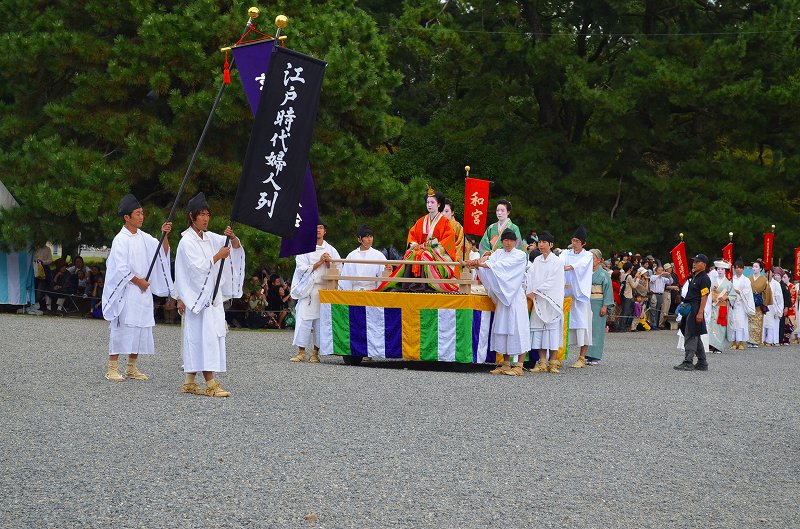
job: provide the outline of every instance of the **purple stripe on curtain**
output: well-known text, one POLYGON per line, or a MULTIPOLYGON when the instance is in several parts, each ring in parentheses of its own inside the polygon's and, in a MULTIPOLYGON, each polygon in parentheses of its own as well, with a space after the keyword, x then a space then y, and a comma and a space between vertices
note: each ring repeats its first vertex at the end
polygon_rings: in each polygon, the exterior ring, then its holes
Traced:
POLYGON ((368 356, 367 342, 366 321, 366 307, 362 306, 349 306, 350 340, 351 355, 356 356, 368 356))
POLYGON ((385 352, 386 358, 391 358, 402 359, 402 309, 398 308, 384 308, 385 344, 385 352))

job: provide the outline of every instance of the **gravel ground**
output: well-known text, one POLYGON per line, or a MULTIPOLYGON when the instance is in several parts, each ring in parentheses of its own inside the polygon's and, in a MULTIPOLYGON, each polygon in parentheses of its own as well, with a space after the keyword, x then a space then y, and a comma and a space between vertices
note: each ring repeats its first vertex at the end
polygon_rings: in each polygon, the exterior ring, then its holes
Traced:
POLYGON ((291 333, 235 331, 228 335, 229 372, 219 378, 233 394, 228 400, 181 394, 180 327, 160 325, 155 330, 157 355, 139 361, 151 381, 115 383, 103 380, 108 331, 103 321, 0 314, 5 368, 0 375, 0 527, 7 528, 236 528, 240 527, 395 528, 445 527, 462 528, 799 528, 800 466, 799 346, 727 352, 709 357, 710 372, 676 372, 671 367, 680 361, 674 333, 666 331, 607 335, 604 364, 580 370, 566 369, 561 375, 527 374, 524 378, 489 376, 486 367, 390 362, 345 366, 339 358, 324 358, 322 364, 289 364, 291 333))

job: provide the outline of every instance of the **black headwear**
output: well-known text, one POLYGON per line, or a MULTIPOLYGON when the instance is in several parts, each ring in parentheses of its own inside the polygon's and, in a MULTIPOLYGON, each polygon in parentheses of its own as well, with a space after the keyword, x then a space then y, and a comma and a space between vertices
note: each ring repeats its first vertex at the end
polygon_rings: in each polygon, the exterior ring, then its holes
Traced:
POLYGON ((555 240, 553 234, 548 231, 544 231, 540 233, 539 234, 539 239, 554 244, 555 240))
POLYGON ((707 265, 709 264, 709 260, 707 256, 704 254, 698 254, 692 258, 693 261, 697 261, 702 262, 707 265))
POLYGON ((586 243, 587 236, 587 232, 585 227, 581 224, 576 230, 574 234, 573 233, 573 238, 575 238, 579 240, 584 244, 586 243))
POLYGON ((133 211, 142 207, 139 202, 134 195, 130 194, 126 194, 120 201, 118 209, 118 215, 123 216, 127 215, 131 215, 133 211))
POLYGON ((358 227, 357 234, 357 236, 359 239, 366 236, 374 236, 372 229, 367 225, 363 224, 358 227))
POLYGON ((208 203, 205 196, 203 192, 200 192, 188 201, 187 206, 187 212, 192 213, 203 210, 210 210, 208 203))
POLYGON ((515 232, 509 228, 508 228, 503 231, 503 232, 501 236, 501 241, 504 240, 512 240, 516 241, 517 240, 517 236, 515 232))

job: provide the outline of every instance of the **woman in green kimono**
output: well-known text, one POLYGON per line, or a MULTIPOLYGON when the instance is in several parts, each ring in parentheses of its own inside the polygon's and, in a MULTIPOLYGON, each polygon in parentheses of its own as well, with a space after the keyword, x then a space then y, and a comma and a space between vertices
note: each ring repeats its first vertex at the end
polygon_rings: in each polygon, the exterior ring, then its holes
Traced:
POLYGON ((522 250, 522 238, 518 227, 511 221, 509 217, 511 210, 511 203, 506 200, 500 200, 496 208, 496 214, 499 222, 494 223, 489 226, 480 242, 479 249, 481 256, 491 255, 494 251, 503 248, 500 236, 505 229, 510 229, 517 235, 517 243, 515 247, 522 250))
POLYGON ((601 251, 597 249, 589 250, 593 255, 593 266, 592 283, 590 299, 592 314, 592 343, 589 347, 586 356, 586 365, 598 365, 603 354, 605 334, 608 316, 615 304, 613 296, 612 284, 609 273, 601 265, 603 260, 601 251))

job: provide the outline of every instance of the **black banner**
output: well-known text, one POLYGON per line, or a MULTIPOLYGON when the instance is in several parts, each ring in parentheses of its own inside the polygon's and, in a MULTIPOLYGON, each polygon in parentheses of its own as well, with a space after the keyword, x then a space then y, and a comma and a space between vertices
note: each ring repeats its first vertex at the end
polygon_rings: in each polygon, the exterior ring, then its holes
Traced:
POLYGON ((312 135, 326 63, 318 59, 280 47, 275 47, 266 74, 264 88, 255 118, 231 217, 235 221, 284 237, 293 235, 296 229, 296 218, 303 188, 312 135))

